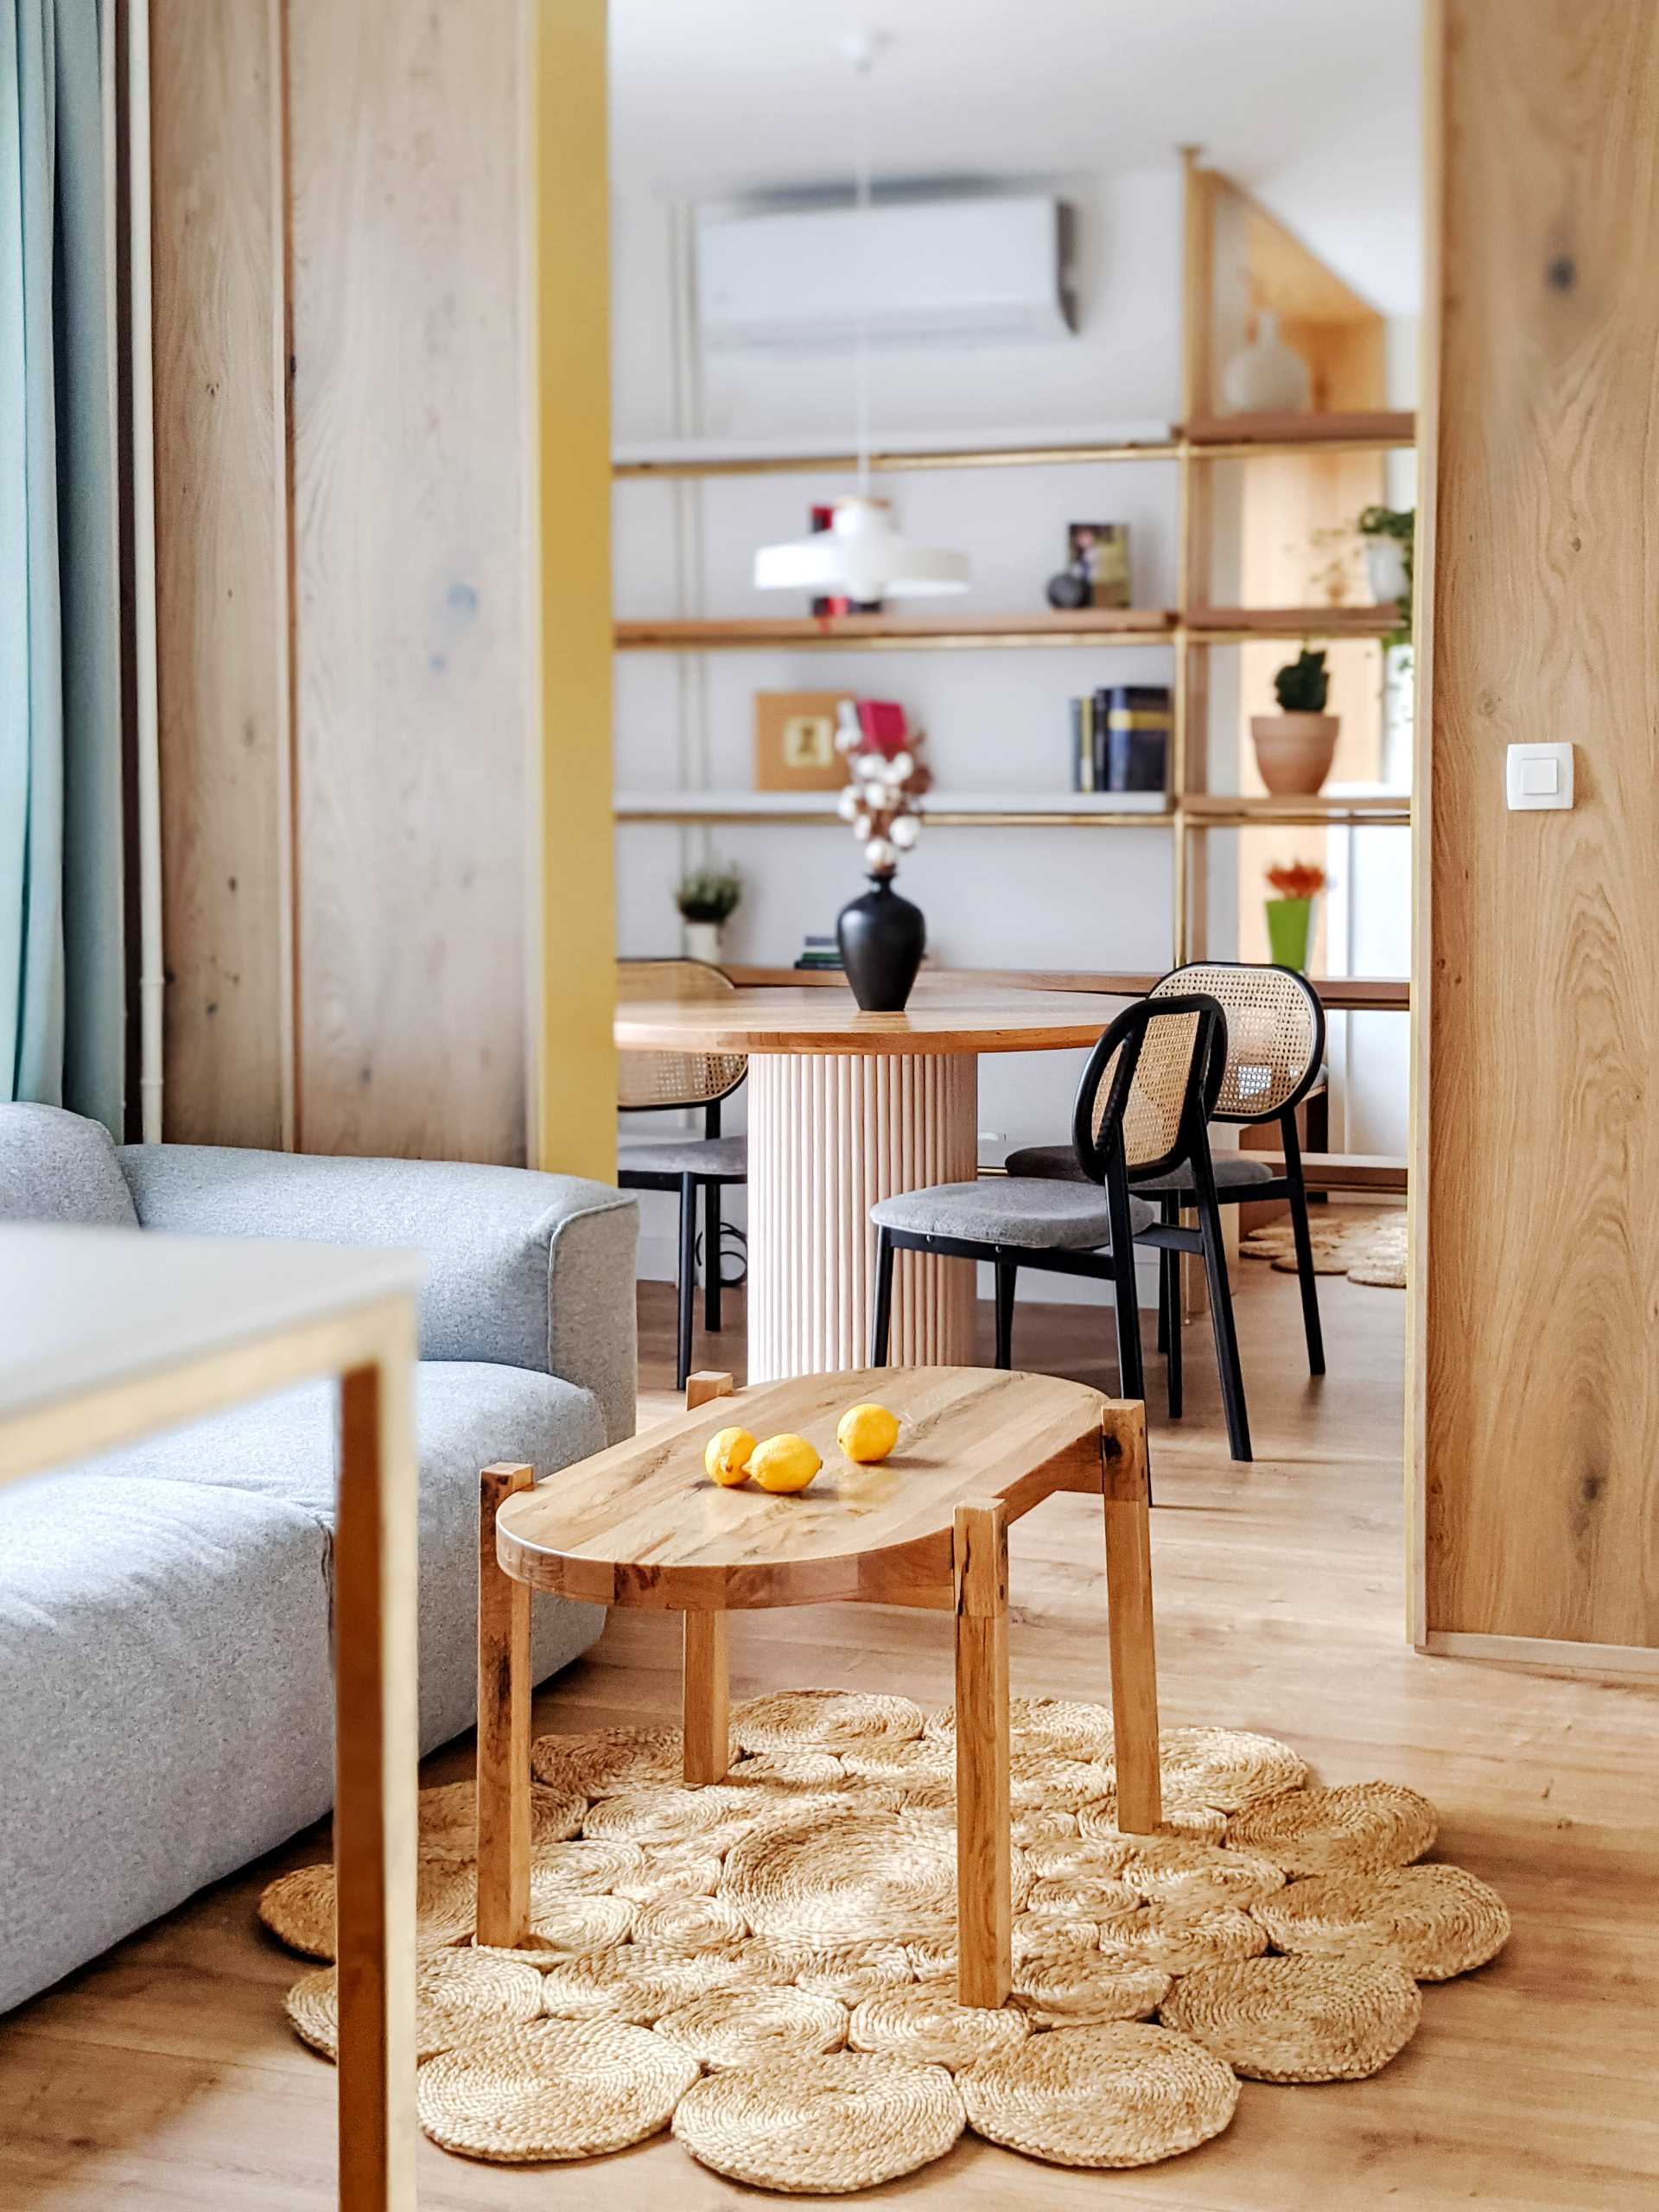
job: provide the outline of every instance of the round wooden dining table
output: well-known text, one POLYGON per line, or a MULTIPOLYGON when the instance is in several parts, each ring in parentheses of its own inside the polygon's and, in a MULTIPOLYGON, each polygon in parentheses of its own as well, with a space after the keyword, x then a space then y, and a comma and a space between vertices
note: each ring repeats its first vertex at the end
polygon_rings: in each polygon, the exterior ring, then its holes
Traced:
MULTIPOLYGON (((751 1382, 864 1366, 868 1357, 874 1286, 873 1205, 895 1193, 974 1178, 977 1168, 977 1063, 980 1054, 1081 1048, 1093 1045, 1126 1001, 1089 993, 959 984, 923 978, 903 1013, 861 1013, 844 988, 749 988, 706 1001, 626 1002, 616 1014, 615 1039, 622 1051, 740 1053, 748 1055, 748 1376, 751 1382)), ((975 1281, 972 1262, 909 1252, 898 1255, 889 1357, 894 1365, 964 1365, 973 1361, 975 1281)))

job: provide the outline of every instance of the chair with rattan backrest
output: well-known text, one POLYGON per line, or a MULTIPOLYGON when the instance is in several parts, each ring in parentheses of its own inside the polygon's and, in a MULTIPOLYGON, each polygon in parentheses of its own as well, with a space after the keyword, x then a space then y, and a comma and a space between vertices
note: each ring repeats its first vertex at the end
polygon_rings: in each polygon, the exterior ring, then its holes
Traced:
MULTIPOLYGON (((696 1197, 702 1192, 705 1323, 711 1332, 721 1329, 721 1189, 747 1180, 747 1140, 721 1133, 721 1103, 745 1079, 747 1064, 745 1054, 626 1051, 619 1055, 618 1106, 623 1113, 702 1108, 704 1124, 702 1137, 669 1137, 626 1147, 620 1156, 619 1186, 677 1192, 680 1200, 676 1387, 683 1389, 690 1363, 696 1267, 696 1197)), ((621 959, 617 967, 618 1004, 708 1001, 731 995, 736 988, 720 969, 688 958, 621 959)))

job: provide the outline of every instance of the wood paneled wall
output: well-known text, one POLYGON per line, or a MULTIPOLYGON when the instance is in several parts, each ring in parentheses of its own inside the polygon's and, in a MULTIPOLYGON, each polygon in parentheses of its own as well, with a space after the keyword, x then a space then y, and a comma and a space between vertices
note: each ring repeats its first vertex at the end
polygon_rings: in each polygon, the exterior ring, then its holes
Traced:
POLYGON ((1414 1403, 1420 1529, 1419 1640, 1445 1649, 1567 1658, 1648 1662, 1659 1641, 1659 643, 1653 583, 1659 569, 1659 16, 1649 0, 1442 0, 1430 27, 1429 71, 1439 156, 1433 213, 1440 330, 1428 675, 1433 704, 1420 755, 1420 1127, 1418 1320, 1414 1403), (1578 801, 1573 812, 1508 813, 1503 788, 1506 743, 1542 738, 1574 742, 1578 801))

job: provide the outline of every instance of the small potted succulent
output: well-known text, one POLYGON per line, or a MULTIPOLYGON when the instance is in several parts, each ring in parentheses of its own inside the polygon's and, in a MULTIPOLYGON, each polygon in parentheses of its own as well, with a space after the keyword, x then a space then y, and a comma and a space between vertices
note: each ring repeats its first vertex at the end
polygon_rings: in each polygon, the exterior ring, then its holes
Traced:
POLYGON ((1307 962, 1313 899, 1326 887, 1325 872, 1316 864, 1298 861, 1272 865, 1267 871, 1267 880, 1274 895, 1266 899, 1265 909, 1270 952, 1274 963, 1304 972, 1307 962))
POLYGON ((892 887, 901 854, 914 847, 920 826, 917 802, 931 779, 915 755, 921 739, 903 730, 902 718, 867 709, 862 716, 855 702, 842 702, 836 747, 847 760, 851 780, 841 794, 837 809, 860 842, 872 889, 842 909, 836 931, 843 967, 861 1010, 898 1012, 906 1004, 925 950, 925 921, 921 911, 892 887))
POLYGON ((1395 604, 1400 616, 1399 626, 1383 641, 1389 646, 1409 645, 1411 637, 1415 508, 1395 510, 1382 505, 1370 505, 1362 512, 1356 525, 1364 547, 1370 589, 1377 605, 1395 604))
POLYGON ((1317 794, 1332 766, 1340 719, 1325 712, 1329 683, 1325 652, 1303 645, 1296 660, 1280 669, 1274 680, 1280 713, 1251 717, 1252 741, 1262 780, 1269 794, 1293 796, 1317 794))
POLYGON ((683 919, 685 952, 690 957, 718 965, 721 956, 721 929, 741 901, 741 880, 735 868, 726 863, 690 870, 679 882, 674 897, 683 919))

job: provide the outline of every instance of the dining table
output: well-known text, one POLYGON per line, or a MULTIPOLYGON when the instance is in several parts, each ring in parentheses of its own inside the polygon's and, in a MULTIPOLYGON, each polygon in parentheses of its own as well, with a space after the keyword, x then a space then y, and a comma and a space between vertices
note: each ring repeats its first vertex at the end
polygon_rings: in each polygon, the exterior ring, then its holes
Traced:
MULTIPOLYGON (((875 1269, 871 1207, 897 1193, 975 1178, 978 1169, 978 1061, 982 1055, 1090 1047, 1127 1001, 1099 994, 949 982, 923 976, 903 1012, 861 1012, 845 987, 741 988, 712 999, 626 1002, 617 1011, 614 1036, 620 1051, 746 1054, 748 1063, 747 1343, 751 1382, 864 1367, 868 1357, 875 1269)), ((895 1273, 889 1357, 895 1365, 963 1365, 973 1362, 976 1285, 973 1262, 908 1251, 895 1273)))

